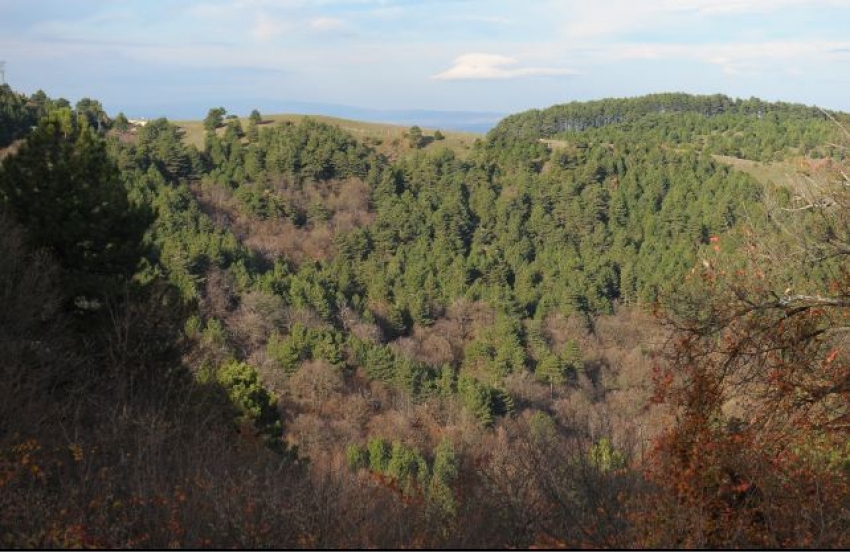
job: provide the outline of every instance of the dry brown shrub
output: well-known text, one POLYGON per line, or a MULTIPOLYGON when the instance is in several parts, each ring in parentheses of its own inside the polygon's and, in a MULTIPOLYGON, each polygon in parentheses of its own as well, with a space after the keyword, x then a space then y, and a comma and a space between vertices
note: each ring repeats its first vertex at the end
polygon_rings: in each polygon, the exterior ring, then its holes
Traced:
POLYGON ((339 413, 339 418, 333 423, 339 427, 340 433, 346 436, 345 443, 354 443, 360 440, 364 436, 364 432, 369 421, 374 411, 368 400, 359 394, 350 394, 340 398, 339 413))
POLYGON ((236 293, 237 288, 232 275, 227 271, 214 266, 207 272, 204 289, 204 296, 202 300, 201 307, 204 312, 219 319, 225 319, 233 310, 237 305, 238 299, 236 293))
POLYGON ((373 417, 370 421, 368 427, 368 434, 371 436, 379 436, 391 441, 401 441, 419 447, 423 446, 428 442, 423 433, 416 430, 412 419, 410 413, 398 411, 393 409, 385 411, 373 417))
POLYGON ((204 182, 199 184, 191 185, 190 190, 194 193, 202 212, 206 214, 216 225, 223 227, 229 227, 236 221, 236 212, 238 204, 238 200, 234 197, 231 189, 211 182, 204 182))
POLYGON ((317 414, 309 412, 297 414, 287 426, 286 439, 289 444, 299 447, 299 452, 310 458, 320 458, 325 456, 326 452, 337 445, 330 423, 327 419, 317 414))
MULTIPOLYGON (((528 371, 522 371, 507 376, 504 381, 505 388, 512 397, 522 403, 536 405, 544 405, 548 403, 552 396, 552 391, 549 386, 541 383, 528 371)), ((563 387, 558 387, 555 391, 557 395, 562 393, 563 387)))
POLYGON ((331 229, 325 224, 320 224, 316 225, 312 225, 301 233, 301 238, 300 248, 304 258, 312 260, 329 260, 335 255, 336 251, 334 244, 334 235, 331 229))
POLYGON ((588 349, 589 342, 592 338, 588 330, 586 321, 583 316, 574 313, 569 315, 565 315, 559 312, 555 312, 546 317, 543 326, 543 330, 544 336, 554 352, 558 353, 562 352, 568 341, 575 340, 583 351, 588 349))
POLYGON ((455 356, 454 349, 448 337, 437 332, 444 328, 423 327, 416 325, 412 336, 400 338, 393 343, 393 348, 403 355, 414 360, 438 367, 444 364, 455 362, 459 360, 455 356))
MULTIPOLYGON (((484 302, 471 302, 463 297, 454 301, 447 309, 444 315, 428 327, 415 325, 412 336, 399 339, 394 344, 398 351, 415 360, 435 366, 439 366, 446 363, 457 365, 463 360, 464 350, 468 343, 476 338, 484 328, 491 326, 495 320, 495 310, 484 302)), ((384 314, 385 306, 376 302, 374 312, 380 316, 384 314)))
POLYGON ((608 373, 603 375, 603 381, 608 390, 606 400, 613 424, 612 428, 617 437, 625 439, 631 434, 647 440, 661 429, 662 419, 659 409, 652 405, 650 400, 654 391, 653 375, 654 369, 660 361, 657 354, 663 346, 665 332, 652 316, 639 309, 619 309, 616 315, 599 317, 595 323, 595 327, 599 350, 608 362, 608 373))
POLYGON ((544 335, 554 351, 561 352, 570 340, 575 340, 581 349, 584 362, 583 367, 572 384, 554 389, 554 396, 550 400, 548 388, 544 391, 530 378, 514 374, 506 380, 506 385, 516 399, 539 408, 549 405, 562 424, 568 427, 583 427, 597 435, 609 435, 615 445, 630 451, 632 447, 644 447, 661 426, 658 410, 652 407, 650 401, 653 391, 653 370, 657 362, 654 352, 661 346, 663 334, 652 316, 636 308, 619 308, 615 314, 595 317, 590 328, 581 316, 552 313, 544 322, 544 335))
POLYGON ((370 193, 369 186, 364 182, 358 179, 348 179, 338 183, 333 192, 325 197, 327 207, 333 212, 334 232, 343 232, 370 224, 374 219, 374 213, 371 209, 370 202, 370 193), (346 228, 347 223, 352 226, 346 228))
POLYGON ((253 219, 239 227, 239 232, 236 233, 246 246, 256 251, 268 259, 276 259, 280 257, 286 257, 297 263, 302 262, 302 257, 298 252, 295 245, 300 237, 300 232, 290 221, 273 219, 269 220, 261 220, 253 219))
POLYGON ((459 337, 464 340, 476 338, 480 329, 494 325, 496 312, 494 308, 482 301, 471 302, 463 297, 454 301, 447 309, 445 319, 453 323, 459 337))
POLYGON ((296 308, 292 307, 286 309, 285 323, 288 328, 296 324, 300 324, 308 328, 312 328, 326 326, 325 322, 315 310, 309 307, 296 308))
POLYGON ((298 265, 308 260, 326 261, 334 255, 335 249, 333 242, 333 235, 326 225, 299 227, 295 226, 291 221, 274 219, 270 220, 263 220, 251 219, 239 226, 240 231, 236 234, 243 241, 245 245, 271 260, 284 257, 298 265))
POLYGON ((322 359, 303 362, 297 372, 290 377, 287 387, 291 396, 299 402, 304 404, 314 411, 333 398, 336 402, 339 398, 339 394, 343 387, 343 378, 340 370, 335 368, 322 359))
POLYGON ((264 345, 273 331, 282 329, 286 321, 286 311, 282 298, 276 295, 263 292, 252 291, 247 293, 242 297, 238 307, 228 321, 234 337, 242 343, 249 355, 264 345))
POLYGON ((0 403, 0 445, 7 433, 27 433, 55 415, 55 403, 49 395, 52 387, 62 380, 72 375, 80 360, 71 354, 68 325, 61 313, 60 273, 58 265, 44 252, 33 254, 27 251, 22 230, 0 212, 0 297, 0 395, 3 399, 0 403))
POLYGON ((349 332, 358 339, 374 344, 381 343, 384 339, 380 328, 377 324, 364 322, 354 310, 347 305, 342 305, 339 310, 339 317, 346 331, 349 332))
POLYGON ((347 233, 360 227, 366 225, 355 213, 347 212, 336 212, 333 216, 330 222, 330 226, 333 231, 334 235, 347 233))
POLYGON ((264 219, 247 215, 232 191, 226 187, 211 183, 195 185, 192 189, 202 209, 218 226, 228 228, 247 246, 270 260, 285 257, 298 265, 308 260, 327 261, 335 254, 334 240, 337 235, 368 225, 375 219, 369 204, 369 186, 359 179, 352 179, 295 185, 283 176, 274 185, 274 192, 295 209, 304 212, 311 204, 319 203, 330 211, 329 222, 311 221, 301 227, 296 226, 290 219, 264 219))

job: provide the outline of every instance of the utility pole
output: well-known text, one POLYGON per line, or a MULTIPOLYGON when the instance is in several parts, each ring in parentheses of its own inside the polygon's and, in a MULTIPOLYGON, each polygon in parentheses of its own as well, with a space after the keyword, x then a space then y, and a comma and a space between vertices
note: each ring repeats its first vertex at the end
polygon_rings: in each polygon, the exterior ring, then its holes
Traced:
POLYGON ((2 86, 6 84, 5 79, 5 66, 6 62, 4 61, 0 61, 0 86, 2 86))

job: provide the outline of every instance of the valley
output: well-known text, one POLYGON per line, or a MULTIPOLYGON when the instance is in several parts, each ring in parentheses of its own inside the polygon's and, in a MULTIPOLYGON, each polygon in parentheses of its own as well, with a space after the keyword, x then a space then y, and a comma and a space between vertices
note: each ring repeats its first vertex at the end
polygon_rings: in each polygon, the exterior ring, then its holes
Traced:
POLYGON ((850 221, 846 215, 847 114, 787 103, 674 93, 561 104, 507 116, 485 135, 302 115, 233 115, 214 107, 205 121, 151 120, 141 127, 104 112, 98 102, 26 97, 2 86, 2 144, 8 151, 0 167, 0 251, 9 262, 0 271, 5 308, 0 318, 5 430, 0 431, 1 544, 8 547, 465 548, 771 548, 845 545, 850 509, 846 420, 850 352, 843 340, 848 313, 850 221))

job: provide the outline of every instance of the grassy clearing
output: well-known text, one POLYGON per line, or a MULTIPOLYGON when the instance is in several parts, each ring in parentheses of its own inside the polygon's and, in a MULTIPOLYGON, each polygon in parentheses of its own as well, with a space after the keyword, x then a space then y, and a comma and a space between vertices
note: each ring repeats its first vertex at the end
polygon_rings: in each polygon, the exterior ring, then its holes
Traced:
POLYGON ((763 185, 774 185, 787 186, 799 181, 804 174, 799 165, 794 161, 782 161, 765 163, 721 155, 714 155, 713 158, 717 161, 733 167, 750 175, 763 185))
POLYGON ((715 160, 731 166, 752 176, 768 190, 775 188, 787 188, 795 195, 803 197, 809 197, 813 194, 820 195, 825 187, 829 187, 838 182, 843 182, 845 178, 841 166, 837 165, 830 159, 815 159, 801 156, 782 161, 767 163, 763 163, 726 156, 714 155, 715 160))
MULTIPOLYGON (((412 152, 405 135, 410 128, 406 126, 358 121, 319 115, 308 115, 282 114, 280 115, 264 115, 262 126, 287 122, 297 123, 307 117, 320 122, 339 127, 391 159, 396 159, 412 152)), ((448 131, 441 130, 445 140, 433 140, 433 135, 436 130, 422 127, 422 131, 428 143, 423 149, 427 151, 444 147, 454 150, 459 157, 467 157, 476 140, 484 136, 475 133, 448 131)), ((204 147, 204 130, 202 121, 175 121, 174 123, 186 132, 184 140, 200 149, 204 147)), ((243 128, 247 128, 248 118, 239 118, 243 128)), ((224 129, 219 129, 219 133, 223 133, 224 129)))
POLYGON ((547 145, 550 150, 561 149, 565 149, 569 146, 569 142, 564 140, 546 139, 541 138, 539 141, 547 145))

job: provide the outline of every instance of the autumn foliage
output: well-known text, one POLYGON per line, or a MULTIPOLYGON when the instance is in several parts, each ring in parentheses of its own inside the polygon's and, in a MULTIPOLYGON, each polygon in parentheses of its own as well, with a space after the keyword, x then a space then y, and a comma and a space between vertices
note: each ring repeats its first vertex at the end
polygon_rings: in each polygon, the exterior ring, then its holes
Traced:
MULTIPOLYGON (((811 278, 817 267, 795 267, 791 256, 765 261, 766 244, 747 240, 743 244, 752 257, 735 269, 727 259, 728 272, 713 268, 724 260, 720 256, 693 277, 664 316, 672 332, 668 371, 659 378, 658 399, 674 409, 675 422, 659 439, 647 475, 660 491, 649 500, 656 513, 647 520, 646 546, 730 548, 848 547, 846 528, 850 518, 848 455, 848 393, 850 389, 850 365, 846 343, 847 303, 850 281, 844 268, 828 272, 830 279, 811 278), (794 270, 810 274, 804 284, 812 293, 793 293, 780 287, 794 270)), ((823 229, 821 218, 809 222, 807 237, 823 229)), ((844 217, 833 221, 832 231, 847 227, 844 217)))

